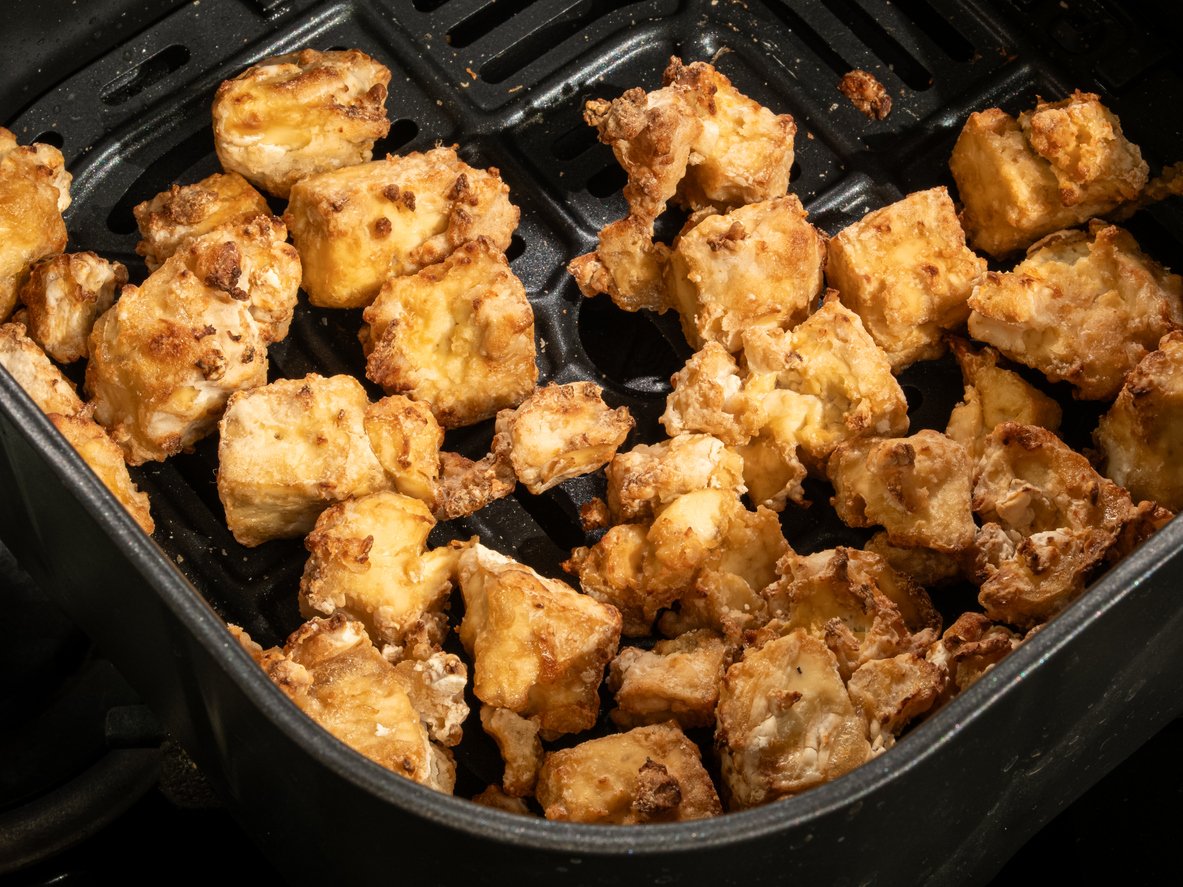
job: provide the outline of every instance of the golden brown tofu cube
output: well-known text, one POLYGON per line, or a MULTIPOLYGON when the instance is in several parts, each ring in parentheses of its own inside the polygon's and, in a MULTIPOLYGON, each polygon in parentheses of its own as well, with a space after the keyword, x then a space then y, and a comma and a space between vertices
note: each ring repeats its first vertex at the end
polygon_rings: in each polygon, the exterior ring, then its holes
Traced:
POLYGON ((1040 105, 1016 119, 996 107, 970 115, 955 145, 949 163, 964 208, 962 220, 972 245, 998 258, 1025 247, 1045 235, 1107 213, 1137 196, 1147 180, 1148 170, 1137 149, 1123 137, 1118 120, 1101 105, 1097 96, 1078 92, 1063 102, 1040 105))
POLYGON ((264 197, 237 173, 215 173, 198 182, 184 186, 173 184, 168 190, 135 206, 133 210, 141 236, 135 252, 144 257, 148 270, 153 271, 172 255, 198 237, 224 226, 244 223, 259 215, 270 215, 270 210, 264 197))
POLYGON ((689 358, 685 366, 671 378, 673 390, 667 398, 666 410, 659 420, 671 437, 689 433, 708 433, 729 445, 743 445, 758 429, 762 417, 745 385, 745 380, 733 356, 721 344, 710 342, 689 358))
POLYGON ((312 373, 303 379, 282 380, 232 396, 219 425, 220 434, 217 484, 229 528, 241 545, 255 546, 272 539, 306 535, 312 529, 320 512, 335 502, 388 489, 388 478, 372 449, 363 421, 369 403, 362 385, 350 376, 322 377, 312 373))
POLYGON ((574 259, 567 266, 583 295, 589 297, 606 293, 618 307, 627 311, 651 310, 662 314, 671 306, 664 275, 670 247, 653 240, 653 225, 630 216, 605 226, 599 234, 597 250, 574 259))
POLYGON ((569 479, 594 472, 610 461, 635 424, 626 406, 611 410, 603 401, 601 389, 592 382, 576 382, 561 385, 551 384, 537 390, 514 410, 502 410, 497 414, 494 448, 503 450, 518 479, 532 494, 539 494, 569 479))
POLYGON ((796 196, 791 195, 738 208, 725 214, 709 214, 679 235, 671 252, 666 274, 670 296, 681 317, 684 332, 691 347, 700 348, 707 341, 718 342, 734 353, 741 348, 741 333, 750 326, 765 325, 789 329, 805 319, 822 288, 822 273, 826 257, 825 239, 806 219, 807 214, 796 196))
POLYGON ((539 737, 539 726, 536 720, 524 718, 507 709, 483 705, 480 711, 480 717, 483 728, 496 742, 504 763, 502 786, 507 795, 519 798, 533 795, 539 769, 542 765, 544 752, 539 737))
POLYGON ((1016 373, 998 366, 999 354, 994 348, 985 347, 975 353, 964 339, 953 339, 952 348, 960 366, 965 387, 964 399, 952 409, 946 432, 948 436, 965 447, 974 462, 981 456, 986 436, 1001 422, 1010 421, 1043 427, 1055 432, 1060 426, 1062 411, 1058 403, 1032 386, 1016 373))
POLYGON ((721 687, 717 713, 716 745, 719 755, 726 800, 730 809, 741 810, 805 791, 848 772, 868 760, 872 753, 866 720, 853 705, 831 651, 822 641, 800 628, 757 649, 749 650, 741 661, 729 667, 721 687))
POLYGON ((714 724, 720 682, 723 676, 726 648, 720 636, 708 630, 694 630, 670 640, 658 641, 650 651, 631 646, 623 649, 610 666, 608 685, 615 695, 616 706, 611 713, 612 721, 624 728, 674 721, 686 729, 714 724))
POLYGON ((899 545, 921 546, 948 553, 957 553, 973 545, 976 529, 971 510, 973 466, 963 446, 941 433, 925 429, 906 439, 863 439, 838 446, 828 461, 828 473, 836 492, 831 501, 841 519, 851 526, 884 525, 890 542, 899 545))
POLYGON ((237 626, 229 626, 231 633, 281 690, 309 717, 354 750, 399 775, 450 795, 455 785, 455 765, 450 752, 432 741, 396 670, 371 644, 362 625, 339 615, 326 619, 316 618, 305 623, 289 637, 284 646, 264 650, 237 626))
POLYGON ((370 347, 366 370, 367 377, 392 393, 401 393, 428 404, 441 425, 448 428, 472 424, 495 415, 499 410, 519 404, 534 391, 537 375, 535 360, 534 317, 523 286, 498 248, 489 240, 482 238, 462 246, 440 263, 404 277, 390 277, 375 302, 364 312, 370 347))
POLYGON ((969 331, 974 337, 992 345, 1008 357, 1042 372, 1053 381, 1069 381, 1079 398, 1101 400, 1115 397, 1129 371, 1169 332, 1183 325, 1183 278, 1169 272, 1141 251, 1132 237, 1125 230, 1095 220, 1088 231, 1060 231, 1032 246, 1025 260, 1008 273, 989 273, 970 298, 969 331))
POLYGON ((396 491, 420 500, 433 509, 437 503, 440 472, 440 451, 445 435, 427 404, 411 400, 401 395, 391 395, 367 406, 364 421, 371 446, 396 491))
POLYGON ((464 551, 459 558, 459 580, 467 610, 458 633, 474 663, 474 693, 484 703, 537 720, 544 740, 588 729, 596 723, 599 707, 598 690, 608 663, 616 654, 621 628, 619 611, 483 546, 477 544, 464 551))
POLYGON ((926 659, 944 669, 948 676, 950 695, 963 691, 1018 646, 1024 638, 1004 626, 994 624, 981 613, 967 612, 959 617, 930 648, 926 655, 926 659))
POLYGON ((390 125, 385 108, 390 70, 359 50, 321 51, 304 50, 263 60, 218 87, 212 108, 215 149, 226 172, 238 173, 273 195, 286 198, 293 185, 307 176, 370 161, 375 141, 388 133, 390 125))
POLYGON ((631 824, 653 822, 675 822, 699 819, 722 814, 720 800, 702 763, 699 748, 687 738, 675 723, 635 728, 627 732, 588 741, 574 747, 549 753, 539 775, 537 797, 548 819, 603 824, 631 824))
POLYGON ((381 644, 388 658, 426 659, 441 646, 448 629, 446 611, 457 554, 447 547, 426 552, 426 538, 436 523, 427 506, 419 500, 388 491, 380 491, 334 504, 321 513, 304 543, 310 554, 300 585, 300 610, 305 618, 342 612, 350 619, 361 622, 375 644, 381 644))
POLYGON ((154 531, 154 522, 150 514, 150 503, 147 494, 139 490, 130 477, 122 451, 99 425, 86 412, 70 415, 52 413, 47 417, 69 442, 141 528, 149 535, 154 531))
POLYGON ((830 239, 825 264, 827 283, 838 291, 843 302, 860 316, 867 331, 889 357, 895 373, 917 361, 937 358, 944 350, 942 332, 962 325, 970 313, 966 302, 974 285, 986 271, 986 262, 967 248, 963 232, 948 192, 943 186, 913 193, 897 202, 872 212, 830 239))
POLYGON ((426 152, 414 152, 311 176, 295 184, 284 216, 304 265, 303 286, 312 304, 323 307, 365 307, 373 301, 388 278, 413 274, 448 257, 461 245, 485 236, 501 251, 507 250, 520 213, 509 200, 509 189, 495 168, 478 170, 463 162, 452 147, 438 147, 426 152))
POLYGON ((894 744, 895 737, 912 721, 930 711, 945 691, 947 676, 943 668, 912 652, 907 652, 890 658, 867 661, 855 671, 848 682, 848 691, 853 702, 862 712, 868 723, 870 736, 873 743, 885 749, 894 744))
POLYGON ((707 434, 685 434, 651 445, 639 445, 626 452, 617 454, 606 467, 607 489, 607 505, 612 519, 617 522, 651 521, 663 507, 684 494, 705 489, 732 490, 737 496, 745 492, 742 474, 742 461, 737 454, 727 449, 719 439, 707 434))
POLYGON ((88 357, 88 338, 97 318, 113 304, 118 289, 128 282, 127 270, 120 262, 107 262, 91 251, 47 257, 33 264, 19 291, 20 302, 25 306, 17 319, 26 324, 28 335, 59 363, 69 363, 88 357))
POLYGON ((27 336, 25 328, 22 324, 13 322, 0 325, 0 366, 4 367, 43 412, 67 415, 74 415, 82 411, 84 406, 73 385, 49 359, 41 348, 27 336))
POLYGON ((45 143, 18 147, 14 134, 0 126, 0 323, 8 318, 16 303, 18 290, 31 264, 38 259, 62 252, 68 242, 62 212, 70 204, 69 187, 72 177, 64 170, 64 161, 59 150, 45 143))

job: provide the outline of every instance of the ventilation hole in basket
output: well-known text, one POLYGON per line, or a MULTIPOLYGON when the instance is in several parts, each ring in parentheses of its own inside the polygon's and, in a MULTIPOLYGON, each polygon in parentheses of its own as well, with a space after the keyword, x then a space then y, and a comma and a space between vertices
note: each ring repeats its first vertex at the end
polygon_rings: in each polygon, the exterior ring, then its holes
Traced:
POLYGON ((607 298, 596 298, 583 301, 580 307, 578 329, 583 348, 596 367, 606 378, 628 390, 639 394, 664 396, 670 392, 669 378, 682 367, 683 363, 645 312, 623 312, 607 298))
POLYGON ((853 68, 831 45, 829 41, 812 28, 790 5, 790 0, 779 0, 779 2, 769 4, 769 8, 793 34, 801 41, 828 67, 837 74, 841 76, 853 68))
POLYGON ((446 4, 450 0, 413 0, 413 6, 417 11, 429 13, 434 11, 446 4))
POLYGON ((162 50, 132 69, 119 76, 107 84, 100 92, 100 99, 105 105, 112 106, 122 105, 153 85, 161 81, 187 64, 190 58, 190 51, 184 45, 173 45, 162 50))
POLYGON ((394 122, 386 136, 376 141, 373 151, 373 157, 381 158, 394 153, 414 139, 419 134, 419 127, 415 121, 408 119, 399 119, 394 122))
POLYGON ((924 396, 921 389, 912 385, 901 386, 907 402, 908 414, 912 414, 921 407, 924 402, 924 396))
POLYGON ((932 73, 915 58, 872 16, 852 0, 827 0, 827 4, 836 17, 845 25, 910 88, 920 92, 932 86, 932 73))
POLYGON ((524 254, 526 247, 525 241, 520 235, 515 233, 512 237, 510 244, 505 254, 508 261, 512 262, 524 254))
POLYGON ((48 130, 35 137, 32 141, 34 143, 41 143, 50 145, 61 150, 64 145, 64 137, 59 133, 52 130, 48 130))
POLYGON ((596 173, 589 178, 586 185, 587 191, 595 197, 602 199, 612 197, 619 193, 627 182, 627 174, 618 164, 613 164, 596 173))
POLYGON ((533 4, 536 0, 492 0, 479 10, 460 22, 447 32, 446 40, 454 49, 467 47, 533 4))
POLYGON ((894 5, 930 37, 942 51, 952 59, 959 62, 969 61, 974 56, 974 48, 971 42, 958 31, 953 24, 934 8, 929 0, 895 0, 894 5))
POLYGON ((585 124, 581 124, 560 135, 552 142, 551 149, 553 156, 562 161, 569 161, 580 155, 592 147, 597 141, 597 133, 595 128, 585 124))
POLYGON ((593 0, 580 12, 573 10, 527 35, 486 62, 481 68, 481 78, 487 82, 495 84, 503 81, 537 59, 547 51, 582 31, 592 22, 618 7, 619 3, 612 0, 593 0))
POLYGON ((111 233, 123 235, 137 231, 137 224, 132 211, 133 207, 167 189, 175 182, 181 181, 193 166, 214 153, 212 130, 208 127, 204 127, 181 142, 156 161, 147 163, 145 171, 136 179, 107 215, 106 224, 111 233))

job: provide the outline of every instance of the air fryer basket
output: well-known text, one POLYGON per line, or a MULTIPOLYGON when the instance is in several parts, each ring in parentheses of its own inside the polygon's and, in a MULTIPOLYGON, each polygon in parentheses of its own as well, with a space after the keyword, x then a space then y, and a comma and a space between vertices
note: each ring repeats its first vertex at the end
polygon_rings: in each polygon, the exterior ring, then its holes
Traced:
MULTIPOLYGON (((217 441, 134 474, 151 497, 158 530, 148 541, 5 373, 0 373, 0 534, 27 567, 105 649, 210 777, 240 821, 292 881, 412 877, 432 883, 695 883, 780 884, 797 875, 840 883, 941 883, 985 880, 1031 834, 1180 710, 1183 522, 1168 526, 972 688, 902 739, 895 749, 833 783, 768 807, 693 824, 623 828, 580 826, 517 817, 440 795, 387 773, 318 730, 272 686, 221 626, 234 621, 265 645, 281 641, 299 622, 294 595, 306 556, 299 539, 245 550, 228 533, 214 483, 217 441)), ((593 246, 600 226, 623 215, 622 172, 580 117, 583 102, 637 85, 654 88, 670 55, 713 61, 740 89, 798 123, 793 189, 828 234, 914 189, 951 183, 945 163, 967 113, 995 105, 1014 111, 1078 87, 1101 91, 1154 168, 1180 151, 1179 123, 1151 113, 1183 86, 1149 27, 1105 6, 1020 0, 994 5, 972 0, 754 0, 618 4, 589 0, 449 0, 235 3, 206 1, 185 6, 35 100, 10 126, 21 141, 59 141, 76 180, 68 220, 72 249, 91 249, 144 275, 131 207, 177 181, 192 182, 217 170, 208 111, 216 84, 263 57, 305 46, 361 48, 392 68, 389 108, 394 124, 375 155, 455 143, 470 164, 499 167, 523 216, 509 254, 535 308, 541 381, 594 380, 639 419, 632 443, 654 439, 670 376, 690 352, 671 318, 624 314, 604 299, 582 300, 563 266, 593 246), (885 121, 868 122, 835 90, 839 76, 854 67, 873 71, 893 95, 894 109, 885 121)), ((577 507, 601 490, 583 478, 536 497, 521 491, 472 518, 437 527, 432 544, 472 535, 552 576, 571 547, 585 542, 577 507)), ((315 310, 302 297, 289 338, 271 348, 271 378, 362 372, 358 311, 315 310)), ((941 427, 962 390, 956 366, 950 360, 912 367, 903 377, 914 428, 941 427)), ((785 513, 786 534, 800 552, 862 540, 818 506, 785 513)), ((1183 239, 1183 214, 1163 204, 1130 223, 1146 251, 1171 266, 1183 239)), ((495 750, 478 736, 462 759, 461 785, 474 791, 498 777, 495 750)), ((476 457, 486 451, 492 429, 486 424, 449 434, 446 446, 476 457)), ((1066 402, 1068 442, 1086 445, 1097 411, 1066 402)), ((954 616, 967 600, 937 601, 954 616)))

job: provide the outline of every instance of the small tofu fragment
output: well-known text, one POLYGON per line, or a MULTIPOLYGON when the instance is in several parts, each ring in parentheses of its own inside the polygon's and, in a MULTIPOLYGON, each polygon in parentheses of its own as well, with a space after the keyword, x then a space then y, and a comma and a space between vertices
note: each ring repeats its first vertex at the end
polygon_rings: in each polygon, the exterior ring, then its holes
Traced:
POLYGON ((764 325, 790 329, 806 318, 822 288, 826 251, 825 239, 806 219, 807 214, 795 194, 740 207, 725 214, 709 214, 680 234, 675 241, 666 272, 668 290, 681 317, 686 340, 696 349, 711 340, 734 352, 740 350, 742 332, 751 326, 764 325))
POLYGON ((92 252, 55 255, 33 263, 19 291, 19 299, 24 307, 16 318, 26 325, 28 335, 59 363, 67 364, 89 356, 88 338, 97 318, 113 304, 118 289, 128 282, 127 269, 120 262, 108 262, 92 252))
POLYGON ((910 722, 930 711, 942 696, 946 688, 947 676, 944 668, 911 651, 891 658, 868 661, 859 667, 848 680, 848 691, 855 706, 861 710, 869 725, 869 734, 874 744, 887 749, 910 722))
POLYGON ((863 114, 871 120, 884 120, 892 110, 892 99, 883 85, 869 72, 859 69, 853 69, 842 76, 837 89, 863 114))
POLYGON ((7 319, 16 305, 18 290, 30 267, 36 260, 62 252, 66 248, 67 234, 61 212, 70 205, 69 186, 73 178, 65 171, 63 158, 58 148, 45 144, 19 146, 13 133, 0 126, 0 323, 7 319))
POLYGON ((969 314, 967 300, 973 287, 986 271, 986 262, 968 249, 956 211, 944 186, 915 193, 870 213, 829 240, 825 266, 827 283, 838 291, 843 302, 860 316, 867 331, 889 357, 896 373, 915 362, 939 357, 944 351, 943 331, 962 326, 969 314))
POLYGON ((408 276, 388 278, 376 300, 362 315, 369 326, 366 376, 390 393, 400 393, 429 404, 438 422, 446 428, 470 425, 495 415, 499 410, 519 404, 534 391, 537 378, 535 358, 534 316, 523 286, 500 251, 489 239, 481 238, 465 244, 440 263, 408 276))
POLYGON ((481 723, 484 729, 496 742, 504 763, 502 787, 507 795, 517 798, 533 796, 538 773, 542 765, 544 752, 539 736, 539 726, 536 720, 525 718, 507 709, 483 705, 480 711, 481 723))
POLYGON ((975 463, 981 456, 986 436, 1001 422, 1010 421, 1043 427, 1055 433, 1059 429, 1063 411, 1057 402, 1028 383, 1015 372, 998 366, 1000 355, 996 350, 987 346, 975 352, 964 339, 954 338, 950 344, 961 369, 965 390, 963 400, 953 408, 945 433, 965 448, 975 463))
POLYGON ((230 631, 278 687, 310 718, 357 752, 399 775, 449 795, 455 786, 455 764, 450 751, 433 742, 393 666, 373 647, 362 625, 339 614, 328 619, 316 618, 301 625, 282 646, 264 650, 238 627, 229 625, 230 631))
POLYGON ((440 451, 444 438, 444 432, 435 419, 428 405, 400 395, 391 395, 367 406, 364 419, 364 426, 372 448, 395 491, 422 501, 434 508, 437 502, 440 473, 440 451))
POLYGON ((440 467, 441 471, 433 513, 438 520, 446 520, 470 515, 491 503, 512 493, 516 486, 516 477, 506 458, 500 453, 491 453, 476 462, 459 454, 445 451, 440 453, 440 467))
POLYGON ((286 334, 295 305, 300 276, 299 260, 278 220, 261 215, 247 224, 210 232, 173 256, 138 287, 126 285, 118 301, 96 321, 89 341, 90 359, 86 371, 86 388, 95 404, 95 419, 107 428, 132 464, 163 459, 187 449, 213 431, 231 394, 265 384, 267 371, 266 346, 286 334))
POLYGON ((240 174, 276 197, 287 198, 293 185, 306 176, 370 161, 375 141, 388 133, 390 125, 385 108, 390 70, 364 53, 353 49, 323 52, 307 49, 266 59, 219 86, 212 106, 214 146, 225 171, 240 174))
POLYGON ((669 257, 669 247, 653 240, 653 225, 630 216, 606 226, 600 231, 597 250, 574 258, 567 266, 583 296, 590 297, 606 293, 618 307, 626 311, 650 310, 662 314, 671 307, 664 274, 669 257))
POLYGON ((84 405, 73 385, 49 359, 45 353, 27 334, 25 327, 19 323, 13 322, 0 325, 0 363, 13 377, 43 412, 72 415, 82 412, 84 405))
POLYGON ((198 237, 224 226, 244 223, 259 215, 270 215, 270 210, 264 197, 238 173, 215 173, 200 181, 189 185, 171 185, 169 189, 135 206, 133 210, 141 236, 135 251, 144 258, 149 271, 154 271, 176 252, 198 237))
POLYGON ((687 821, 722 814, 719 798, 702 762, 698 747, 687 738, 675 723, 639 727, 624 733, 611 735, 548 754, 538 779, 537 797, 548 819, 603 824, 626 824, 687 821))
MULTIPOLYGON (((467 682, 467 667, 462 659, 454 654, 436 650, 431 655, 421 658, 404 659, 395 663, 395 673, 408 695, 431 739, 447 747, 454 747, 460 743, 463 733, 463 725, 470 711, 465 699, 465 690, 467 682)), ((387 651, 383 651, 384 658, 390 659, 387 651)))
POLYGON ((617 610, 483 546, 477 544, 463 551, 459 559, 459 581, 467 609, 459 630, 460 639, 474 663, 474 693, 483 703, 536 719, 544 740, 588 729, 595 724, 599 709, 598 690, 608 662, 616 655, 622 620, 617 610))
POLYGON ((1183 510, 1183 332, 1173 332, 1162 338, 1157 349, 1141 360, 1127 378, 1114 404, 1101 418, 1093 439, 1102 455, 1102 473, 1129 491, 1134 500, 1151 500, 1172 511, 1183 510))
POLYGON ((284 217, 304 265, 303 286, 313 306, 357 309, 371 304, 388 278, 413 274, 450 256, 459 246, 484 236, 501 252, 508 248, 519 218, 518 208, 509 202, 509 189, 495 168, 476 169, 461 161, 454 147, 438 147, 426 152, 413 152, 310 176, 294 185, 284 217))
POLYGON ((503 450, 518 479, 534 495, 540 494, 564 481, 596 471, 610 461, 635 424, 626 406, 611 410, 603 401, 601 389, 592 382, 577 382, 560 385, 551 384, 537 390, 514 410, 502 410, 497 415, 493 448, 503 450))
POLYGON ((944 670, 949 676, 948 696, 965 690, 1018 646, 1024 638, 1002 625, 997 625, 981 613, 967 612, 961 615, 927 651, 926 659, 944 670))
POLYGON ((972 246, 1000 259, 1050 233, 1106 214, 1138 196, 1148 179, 1148 169, 1137 148, 1126 140, 1116 117, 1103 106, 1095 94, 1077 92, 1061 103, 1043 103, 1016 118, 996 108, 970 114, 948 161, 964 208, 961 218, 972 246))
POLYGON ((496 785, 491 785, 470 799, 474 802, 483 806, 500 810, 517 815, 531 815, 531 811, 525 802, 520 798, 509 795, 496 785))
POLYGON ((694 630, 670 640, 657 641, 651 651, 635 647, 624 648, 610 665, 608 684, 615 696, 616 706, 610 713, 613 722, 624 728, 675 721, 685 729, 713 724, 720 683, 723 675, 727 648, 720 636, 708 630, 694 630))
POLYGON ((885 526, 890 543, 928 548, 947 553, 957 553, 973 545, 976 530, 971 509, 973 466, 964 448, 943 434, 925 429, 910 437, 895 439, 868 438, 840 445, 829 458, 828 473, 836 492, 831 500, 840 518, 850 526, 885 526))
POLYGON ((659 420, 671 437, 689 433, 708 433, 729 445, 743 445, 758 429, 761 418, 744 383, 744 378, 733 356, 721 344, 710 342, 689 358, 685 366, 671 378, 673 390, 667 398, 666 410, 659 420))
POLYGON ((425 551, 427 536, 436 523, 427 506, 419 500, 386 490, 342 501, 322 511, 304 543, 310 554, 300 583, 299 604, 304 618, 341 612, 364 625, 368 634, 389 658, 425 660, 439 649, 448 631, 446 611, 457 554, 448 548, 425 551))
POLYGON ((348 376, 323 377, 312 373, 303 379, 284 379, 231 397, 219 426, 220 433, 217 484, 229 528, 240 543, 252 547, 273 539, 305 535, 312 530, 319 514, 332 503, 387 489, 390 481, 374 453, 363 424, 369 402, 360 383, 348 376))
POLYGON ((742 810, 805 791, 848 772, 868 760, 872 754, 867 722, 852 703, 832 652, 822 641, 800 628, 747 653, 727 670, 720 691, 715 739, 728 808, 742 810))
POLYGON ((607 504, 612 520, 617 523, 650 522, 665 505, 684 494, 705 489, 733 490, 738 496, 745 492, 742 473, 742 460, 717 438, 707 434, 684 434, 652 445, 639 445, 614 457, 606 468, 607 488, 607 504))
POLYGON ((1183 277, 1170 273, 1142 252, 1127 231, 1095 220, 1087 232, 1072 230, 1050 235, 1031 247, 1025 260, 1008 273, 989 273, 970 298, 969 333, 992 345, 1009 358, 1042 371, 1051 381, 1070 381, 1078 398, 1099 400, 1115 398, 1126 376, 1146 354, 1155 349, 1161 336, 1183 326, 1183 277))

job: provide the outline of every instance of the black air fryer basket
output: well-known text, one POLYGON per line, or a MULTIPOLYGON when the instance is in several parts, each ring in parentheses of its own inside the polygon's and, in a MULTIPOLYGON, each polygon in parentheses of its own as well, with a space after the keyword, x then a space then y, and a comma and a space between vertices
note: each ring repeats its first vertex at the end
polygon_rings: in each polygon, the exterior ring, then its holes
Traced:
MULTIPOLYGON (((273 687, 222 626, 233 621, 265 645, 280 642, 299 622, 295 594, 306 556, 299 539, 245 550, 228 533, 215 487, 216 441, 134 474, 151 499, 158 530, 146 538, 5 372, 0 374, 0 533, 25 566, 99 643, 187 749, 270 859, 294 882, 781 884, 807 877, 833 884, 981 882, 997 871, 1019 845, 1183 708, 1182 521, 1167 526, 974 686, 904 737, 894 749, 832 783, 766 807, 695 823, 624 828, 565 824, 518 817, 438 794, 388 773, 322 732, 273 687)), ((658 85, 669 56, 712 61, 742 90, 798 124, 792 189, 828 234, 913 190, 951 182, 946 159, 968 113, 995 105, 1014 112, 1079 88, 1100 91, 1154 169, 1183 155, 1177 113, 1165 120, 1154 109, 1181 106, 1183 75, 1150 23, 1133 19, 1118 3, 960 0, 694 0, 620 4, 588 0, 340 0, 204 0, 177 9, 61 83, 36 85, 23 112, 7 123, 20 140, 60 143, 74 178, 70 249, 91 249, 144 275, 131 207, 177 182, 193 182, 217 170, 208 111, 217 84, 264 57, 298 48, 360 48, 391 67, 391 131, 375 156, 455 143, 468 163, 498 167, 523 215, 509 255, 536 311, 541 381, 594 380, 639 419, 632 443, 654 439, 670 376, 690 354, 675 321, 620 312, 605 299, 582 300, 563 266, 593 246, 598 228, 624 215, 623 173, 580 116, 585 100, 658 85), (893 96, 894 110, 885 121, 867 121, 835 88, 840 75, 855 67, 873 71, 893 96)), ((601 489, 585 478, 536 497, 522 491, 471 518, 437 528, 432 544, 479 533, 485 543, 555 576, 570 547, 584 543, 577 507, 601 489)), ((358 312, 313 309, 302 296, 290 337, 270 349, 271 378, 362 372, 358 312)), ((913 367, 903 377, 915 429, 942 426, 962 387, 955 365, 949 360, 913 367)), ((785 533, 800 552, 861 540, 826 514, 823 492, 809 511, 788 509, 785 533)), ((1179 205, 1162 204, 1129 223, 1147 252, 1177 269, 1183 222, 1179 205)), ((499 778, 495 748, 479 735, 461 759, 461 789, 475 791, 499 778)), ((1085 446, 1098 413, 1067 402, 1068 442, 1085 446)), ((487 424, 449 435, 446 447, 477 457, 488 449, 487 424)), ((937 599, 953 616, 971 602, 937 599)))

